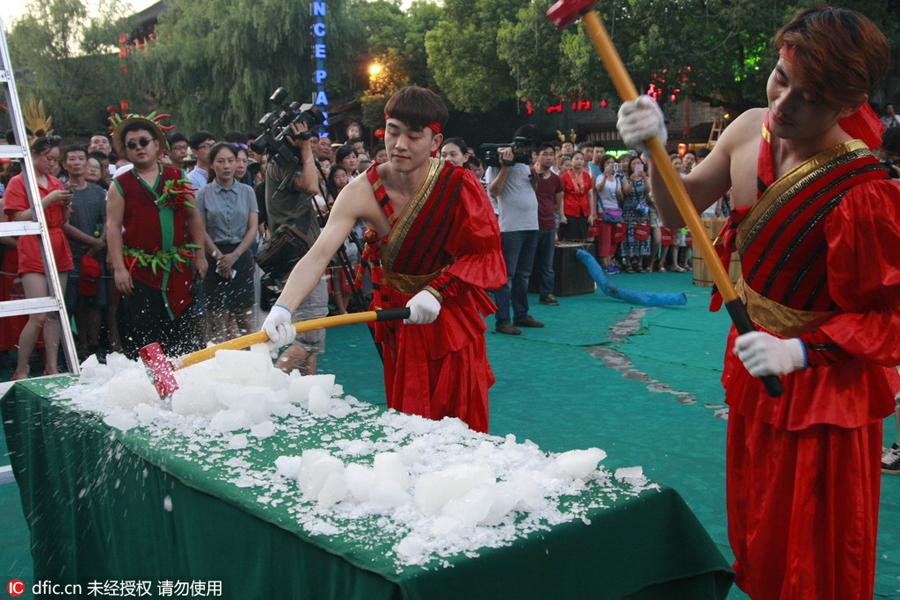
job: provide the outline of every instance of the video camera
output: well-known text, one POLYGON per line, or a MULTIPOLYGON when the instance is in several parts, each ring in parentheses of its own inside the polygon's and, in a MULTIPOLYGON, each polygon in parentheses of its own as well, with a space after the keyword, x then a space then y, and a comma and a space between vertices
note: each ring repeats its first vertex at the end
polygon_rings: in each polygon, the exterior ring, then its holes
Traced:
POLYGON ((309 139, 312 135, 312 130, 326 120, 318 106, 312 104, 286 103, 287 91, 282 87, 278 87, 269 99, 278 106, 277 110, 267 113, 260 119, 259 123, 264 129, 263 133, 250 144, 251 149, 258 154, 266 153, 275 159, 278 164, 282 166, 294 160, 293 147, 284 141, 284 137, 294 137, 289 126, 293 123, 307 123, 308 131, 300 134, 300 139, 309 139))
POLYGON ((480 155, 488 167, 492 167, 511 166, 517 163, 530 165, 532 162, 532 154, 531 150, 516 150, 523 148, 529 148, 533 145, 532 140, 524 137, 516 137, 512 143, 502 143, 498 144, 490 143, 483 143, 478 147, 476 152, 480 155), (503 161, 500 157, 500 148, 512 148, 514 151, 514 157, 512 162, 503 161))

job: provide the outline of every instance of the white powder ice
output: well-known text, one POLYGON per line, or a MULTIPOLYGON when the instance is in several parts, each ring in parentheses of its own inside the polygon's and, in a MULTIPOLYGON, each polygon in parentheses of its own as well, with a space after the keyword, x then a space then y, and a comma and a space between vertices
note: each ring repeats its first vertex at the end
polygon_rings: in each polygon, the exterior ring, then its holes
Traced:
MULTIPOLYGON (((285 509, 309 535, 341 535, 366 548, 382 548, 386 540, 394 547, 388 555, 400 573, 404 566, 429 564, 462 553, 470 555, 480 548, 504 546, 523 536, 574 519, 587 520, 587 513, 623 497, 659 487, 644 478, 641 467, 618 469, 614 475, 600 464, 607 456, 599 447, 549 455, 528 439, 520 444, 513 435, 500 438, 474 432, 458 419, 431 420, 380 409, 343 394, 333 375, 289 376, 274 368, 264 346, 250 351, 219 351, 214 359, 176 372, 180 388, 168 402, 158 399, 142 365, 114 353, 103 366, 93 357, 84 363, 79 382, 57 392, 81 409, 100 413, 109 426, 124 430, 141 428, 159 448, 197 464, 212 477, 224 478, 237 488, 251 488, 263 510, 285 509), (263 440, 284 452, 273 464, 260 461, 263 440), (313 438, 320 447, 308 447, 313 438)), ((165 497, 164 509, 172 511, 171 497, 165 497)))

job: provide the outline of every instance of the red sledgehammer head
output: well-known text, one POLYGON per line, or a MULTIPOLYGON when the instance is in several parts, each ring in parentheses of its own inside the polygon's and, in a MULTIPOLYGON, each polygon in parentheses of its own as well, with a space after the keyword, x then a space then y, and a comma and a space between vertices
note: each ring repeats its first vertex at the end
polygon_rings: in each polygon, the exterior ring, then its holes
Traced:
POLYGON ((572 24, 586 12, 593 9, 599 0, 558 0, 546 13, 550 21, 558 28, 562 29, 572 24))
POLYGON ((178 386, 171 363, 165 355, 159 343, 153 343, 142 348, 139 352, 140 357, 151 380, 161 398, 165 398, 175 392, 178 388, 178 386))

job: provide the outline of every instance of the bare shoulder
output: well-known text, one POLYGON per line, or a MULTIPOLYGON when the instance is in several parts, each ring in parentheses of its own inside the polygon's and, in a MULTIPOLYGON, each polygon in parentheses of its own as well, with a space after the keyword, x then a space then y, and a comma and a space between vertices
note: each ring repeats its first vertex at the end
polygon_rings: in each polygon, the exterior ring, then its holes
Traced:
POLYGON ((724 130, 720 139, 716 147, 731 153, 740 147, 748 143, 756 143, 759 138, 767 109, 763 108, 755 108, 744 112, 739 116, 724 130))
POLYGON ((333 213, 345 216, 354 221, 361 218, 371 223, 380 213, 379 206, 372 186, 365 174, 355 178, 341 191, 336 200, 333 209, 333 213))

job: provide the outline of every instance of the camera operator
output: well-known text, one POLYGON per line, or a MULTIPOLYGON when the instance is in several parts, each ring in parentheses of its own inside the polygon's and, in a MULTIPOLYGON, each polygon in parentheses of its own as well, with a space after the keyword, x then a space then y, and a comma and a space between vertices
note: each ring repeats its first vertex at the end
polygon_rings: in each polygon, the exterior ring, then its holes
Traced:
MULTIPOLYGON (((318 191, 318 174, 315 167, 313 150, 310 139, 302 140, 300 134, 309 130, 306 122, 290 123, 292 135, 284 137, 299 161, 281 164, 271 156, 266 168, 265 197, 268 230, 275 233, 282 224, 291 224, 314 241, 319 236, 320 228, 314 205, 314 196, 318 191), (282 185, 287 179, 291 179, 287 185, 282 185)), ((304 375, 316 374, 317 355, 324 352, 325 331, 320 329, 296 335, 294 342, 281 353, 275 366, 288 373, 298 366, 304 375)), ((292 323, 327 316, 327 285, 323 276, 314 289, 293 314, 292 323)))
MULTIPOLYGON (((500 167, 490 166, 487 176, 489 194, 498 200, 502 251, 507 266, 507 283, 496 291, 495 298, 498 309, 495 315, 497 333, 521 335, 520 327, 544 327, 543 323, 538 321, 528 314, 529 309, 527 292, 538 239, 538 201, 532 181, 530 165, 515 162, 512 147, 500 148, 500 167), (510 319, 510 301, 513 309, 512 323, 510 319)), ((517 145, 516 151, 530 153, 535 135, 534 127, 526 124, 517 130, 515 138, 525 138, 529 141, 517 145)))

